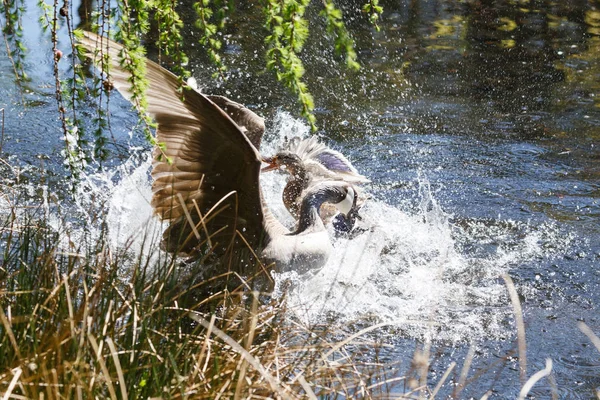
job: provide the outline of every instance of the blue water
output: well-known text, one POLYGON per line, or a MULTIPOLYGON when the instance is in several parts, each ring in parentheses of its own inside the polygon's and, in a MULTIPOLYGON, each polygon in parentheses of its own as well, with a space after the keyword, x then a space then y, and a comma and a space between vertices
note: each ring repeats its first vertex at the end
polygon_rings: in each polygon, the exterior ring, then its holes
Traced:
MULTIPOLYGON (((352 75, 331 66, 317 44, 307 46, 307 79, 316 96, 320 138, 349 157, 358 170, 373 181, 365 187, 371 198, 365 209, 362 224, 365 232, 351 239, 337 239, 335 255, 325 268, 306 276, 281 276, 296 283, 289 297, 293 317, 307 324, 330 324, 351 329, 374 323, 385 325, 374 337, 393 346, 384 355, 389 361, 411 359, 416 346, 431 341, 434 356, 430 370, 432 382, 441 376, 452 360, 460 365, 470 344, 476 348, 472 373, 482 374, 462 395, 480 398, 492 386, 495 398, 516 398, 519 390, 517 358, 493 366, 515 348, 515 328, 502 273, 513 277, 523 306, 527 332, 529 375, 544 366, 545 358, 552 358, 559 398, 591 398, 600 385, 600 354, 576 326, 581 320, 599 335, 600 268, 600 204, 600 114, 597 104, 598 39, 579 16, 592 10, 557 6, 550 12, 565 17, 546 31, 540 28, 542 12, 531 11, 520 16, 534 28, 507 32, 492 29, 498 17, 514 17, 515 11, 504 5, 491 9, 496 17, 488 19, 477 5, 414 2, 420 7, 388 5, 380 34, 358 23, 362 72, 352 75), (443 19, 456 27, 452 34, 437 35, 434 22, 443 19), (499 40, 515 40, 517 47, 501 50, 499 40)), ((111 101, 111 158, 103 164, 92 163, 77 183, 75 200, 67 191, 66 172, 60 154, 64 146, 55 100, 50 38, 36 27, 39 10, 29 1, 23 18, 27 53, 26 70, 32 79, 18 89, 4 46, 0 46, 0 108, 5 108, 4 134, 0 171, 5 197, 62 203, 72 208, 73 222, 85 221, 90 208, 103 207, 110 227, 112 246, 120 247, 149 227, 160 233, 160 227, 151 215, 148 147, 141 137, 137 117, 127 102, 115 94, 111 101)), ((293 114, 298 110, 293 98, 262 72, 262 59, 248 56, 252 44, 260 43, 260 36, 246 38, 234 29, 227 50, 233 60, 228 82, 213 80, 201 54, 190 65, 205 91, 228 95, 265 116, 269 126, 263 152, 274 152, 286 136, 310 134, 307 126, 293 114)), ((279 198, 285 177, 273 173, 262 184, 275 215, 291 224, 279 198)), ((536 398, 550 398, 550 383, 543 381, 532 391, 536 398)), ((62 74, 70 73, 67 57, 61 61, 62 74)), ((82 110, 84 117, 93 118, 92 107, 82 110)), ((139 246, 149 254, 160 250, 139 246)))

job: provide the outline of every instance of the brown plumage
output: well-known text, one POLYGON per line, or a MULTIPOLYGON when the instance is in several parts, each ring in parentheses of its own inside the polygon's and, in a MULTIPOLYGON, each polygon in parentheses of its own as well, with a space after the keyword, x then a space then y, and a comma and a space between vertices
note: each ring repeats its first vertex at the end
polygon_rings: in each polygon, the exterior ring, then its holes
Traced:
MULTIPOLYGON (((283 149, 279 151, 273 156, 262 160, 270 165, 261 170, 264 172, 276 169, 283 169, 290 176, 282 194, 283 203, 294 218, 299 219, 300 204, 308 189, 320 181, 339 181, 357 184, 370 182, 366 177, 360 174, 342 154, 326 146, 314 137, 303 139, 296 137, 290 140, 283 149)), ((322 220, 329 221, 338 210, 325 204, 321 209, 322 220)), ((355 208, 356 212, 364 203, 365 197, 359 189, 359 197, 355 208)))
MULTIPOLYGON (((355 199, 355 192, 350 184, 322 183, 309 190, 302 206, 304 223, 291 233, 273 216, 264 203, 259 186, 259 177, 262 158, 257 150, 264 131, 264 121, 240 104, 220 96, 206 96, 184 84, 182 93, 177 77, 154 62, 147 60, 145 76, 148 82, 146 93, 147 111, 157 123, 156 138, 160 146, 155 149, 152 173, 152 205, 156 214, 170 223, 163 236, 166 249, 171 252, 198 255, 212 253, 229 261, 242 271, 255 251, 263 261, 294 266, 307 263, 322 265, 328 257, 331 246, 320 218, 314 218, 323 202, 337 203, 347 213, 355 199)), ((92 56, 99 48, 110 57, 109 78, 114 86, 125 98, 132 101, 129 73, 121 67, 123 46, 87 31, 81 43, 92 56)))

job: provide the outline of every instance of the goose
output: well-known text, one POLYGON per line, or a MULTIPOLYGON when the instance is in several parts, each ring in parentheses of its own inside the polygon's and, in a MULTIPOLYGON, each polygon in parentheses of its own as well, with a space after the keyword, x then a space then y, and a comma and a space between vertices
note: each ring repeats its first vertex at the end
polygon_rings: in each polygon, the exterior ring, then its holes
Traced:
MULTIPOLYGON (((230 269, 246 274, 252 265, 275 265, 276 270, 294 269, 301 271, 323 266, 331 253, 332 243, 318 214, 322 203, 334 204, 343 214, 349 214, 358 194, 351 183, 340 181, 322 181, 308 189, 300 204, 298 225, 292 232, 275 218, 263 200, 259 179, 263 159, 258 150, 264 128, 264 120, 243 106, 222 96, 207 96, 185 84, 181 84, 176 76, 159 65, 146 59, 145 65, 147 112, 156 122, 156 141, 160 144, 153 149, 152 184, 152 205, 154 213, 169 224, 163 233, 163 247, 169 252, 207 259, 216 257, 230 269)), ((101 50, 110 62, 109 78, 113 87, 135 106, 131 91, 130 74, 121 66, 128 62, 128 55, 120 44, 90 32, 85 32, 80 42, 90 59, 101 50)))
MULTIPOLYGON (((273 156, 262 159, 267 165, 261 171, 283 170, 290 175, 287 183, 283 190, 282 199, 285 206, 292 216, 298 220, 299 217, 301 202, 307 191, 315 183, 326 180, 342 181, 357 184, 371 182, 366 177, 360 174, 343 154, 328 147, 313 136, 305 139, 294 137, 280 150, 273 156)), ((365 197, 361 195, 357 203, 353 205, 350 219, 346 219, 342 216, 334 218, 333 223, 336 230, 346 231, 352 228, 359 209, 364 203, 365 197)), ((324 206, 321 210, 321 217, 328 222, 336 211, 334 207, 324 206)))

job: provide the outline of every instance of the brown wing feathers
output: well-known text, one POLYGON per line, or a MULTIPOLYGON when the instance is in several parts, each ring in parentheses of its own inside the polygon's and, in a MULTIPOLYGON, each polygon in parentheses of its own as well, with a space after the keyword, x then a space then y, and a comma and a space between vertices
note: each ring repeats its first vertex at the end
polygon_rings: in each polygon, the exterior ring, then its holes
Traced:
MULTIPOLYGON (((173 251, 184 243, 182 250, 190 251, 198 242, 181 203, 180 197, 195 224, 200 222, 197 208, 204 217, 224 197, 232 192, 236 192, 217 207, 219 214, 207 216, 206 226, 198 226, 195 231, 205 235, 206 230, 210 234, 220 231, 211 241, 219 241, 224 247, 234 239, 236 229, 246 231, 247 240, 252 244, 260 240, 263 218, 258 182, 260 167, 260 155, 231 118, 210 100, 193 89, 183 90, 183 102, 177 77, 148 59, 146 63, 146 77, 149 83, 146 93, 147 111, 157 122, 157 141, 164 144, 164 150, 155 150, 152 175, 154 179, 152 205, 161 218, 172 221, 165 233, 169 249, 173 251)), ((111 63, 110 78, 117 89, 131 102, 129 73, 119 66, 119 56, 122 46, 111 41, 108 44, 111 63)), ((82 43, 91 53, 101 41, 96 34, 87 33, 82 43)), ((247 124, 259 131, 261 119, 257 117, 247 124)), ((236 112, 244 118, 249 119, 244 110, 255 116, 248 110, 235 108, 236 112)), ((103 44, 109 39, 103 38, 103 44)))

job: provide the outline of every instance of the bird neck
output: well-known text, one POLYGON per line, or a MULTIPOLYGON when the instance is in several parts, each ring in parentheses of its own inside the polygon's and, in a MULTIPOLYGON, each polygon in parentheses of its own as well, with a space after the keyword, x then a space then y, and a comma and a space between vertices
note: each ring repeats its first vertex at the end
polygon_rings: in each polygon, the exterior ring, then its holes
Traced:
POLYGON ((298 218, 300 214, 300 198, 304 190, 308 188, 309 184, 309 180, 308 175, 303 168, 297 168, 291 171, 291 177, 284 189, 283 194, 283 200, 286 207, 295 218, 298 218))
POLYGON ((292 179, 300 184, 301 184, 305 189, 308 184, 308 176, 307 172, 305 168, 301 166, 293 166, 291 169, 291 173, 292 179))
POLYGON ((303 199, 301 205, 298 226, 294 234, 299 234, 309 229, 321 230, 325 228, 319 214, 319 209, 324 201, 320 197, 313 193, 309 193, 303 199))

